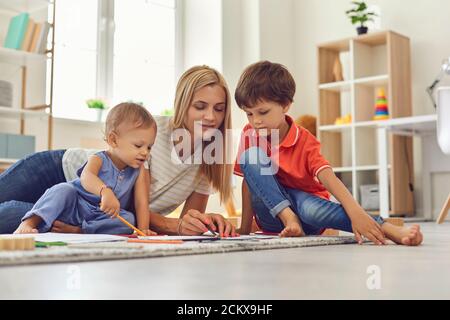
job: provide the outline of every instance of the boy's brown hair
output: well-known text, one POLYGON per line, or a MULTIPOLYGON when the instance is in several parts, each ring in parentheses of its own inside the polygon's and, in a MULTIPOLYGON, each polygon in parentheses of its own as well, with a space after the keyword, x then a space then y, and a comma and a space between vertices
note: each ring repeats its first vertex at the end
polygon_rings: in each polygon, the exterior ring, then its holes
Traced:
POLYGON ((242 109, 243 107, 250 108, 262 101, 275 102, 283 106, 286 106, 293 102, 296 89, 296 85, 294 79, 285 66, 277 63, 273 63, 269 61, 262 61, 251 65, 246 68, 240 78, 235 93, 235 99, 239 107, 242 109))
POLYGON ((154 119, 148 110, 139 104, 127 102, 125 103, 121 103, 112 108, 112 109, 108 114, 105 125, 105 138, 112 132, 117 132, 120 125, 124 123, 128 123, 132 124, 136 128, 147 128, 152 126, 156 124, 154 119))

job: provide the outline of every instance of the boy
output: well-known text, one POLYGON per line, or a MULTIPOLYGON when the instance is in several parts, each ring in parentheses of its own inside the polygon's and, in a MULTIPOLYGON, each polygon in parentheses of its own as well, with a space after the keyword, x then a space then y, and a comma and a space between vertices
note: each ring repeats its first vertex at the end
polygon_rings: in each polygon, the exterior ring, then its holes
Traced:
POLYGON ((305 129, 296 125, 293 120, 287 113, 293 102, 296 86, 292 76, 283 65, 263 61, 249 66, 242 74, 236 89, 235 98, 238 105, 247 115, 249 122, 243 130, 234 173, 244 177, 242 192, 243 202, 242 222, 239 233, 247 235, 250 231, 253 213, 259 226, 265 231, 279 233, 283 237, 297 237, 320 234, 326 227, 354 233, 359 244, 363 243, 362 235, 378 245, 386 245, 386 237, 399 244, 414 246, 420 245, 423 240, 418 224, 411 227, 398 227, 383 221, 381 217, 371 218, 355 200, 343 184, 335 175, 329 163, 320 153, 320 143, 305 129), (330 202, 330 192, 341 204, 330 202))

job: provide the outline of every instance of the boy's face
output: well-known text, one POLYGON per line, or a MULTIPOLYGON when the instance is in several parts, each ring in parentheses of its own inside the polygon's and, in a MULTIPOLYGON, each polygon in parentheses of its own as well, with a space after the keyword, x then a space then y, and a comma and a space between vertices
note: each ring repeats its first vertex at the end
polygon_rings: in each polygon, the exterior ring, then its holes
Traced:
POLYGON ((261 101, 251 108, 243 107, 243 109, 246 113, 249 122, 259 135, 265 135, 270 136, 271 130, 281 129, 286 123, 285 116, 289 109, 291 104, 284 106, 272 101, 261 101))
POLYGON ((121 130, 121 132, 115 136, 114 143, 113 141, 114 152, 122 162, 128 166, 135 168, 141 167, 148 158, 156 137, 156 126, 154 123, 152 126, 145 128, 134 128, 126 130, 121 130))

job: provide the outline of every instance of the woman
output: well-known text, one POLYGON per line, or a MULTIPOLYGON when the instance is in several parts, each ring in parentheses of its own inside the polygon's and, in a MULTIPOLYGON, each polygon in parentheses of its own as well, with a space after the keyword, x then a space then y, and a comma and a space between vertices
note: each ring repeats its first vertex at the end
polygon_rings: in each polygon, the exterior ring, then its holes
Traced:
MULTIPOLYGON (((231 197, 231 166, 226 161, 227 152, 222 152, 221 160, 208 165, 201 156, 200 164, 192 161, 196 154, 211 142, 211 136, 216 132, 220 131, 223 137, 221 146, 223 151, 227 151, 228 143, 225 132, 231 128, 230 94, 223 76, 215 70, 206 66, 198 66, 190 69, 183 74, 178 83, 176 92, 174 117, 155 117, 158 128, 157 138, 151 152, 149 163, 150 178, 148 182, 150 194, 150 228, 160 233, 171 234, 198 235, 210 229, 217 231, 224 236, 236 236, 235 228, 219 214, 204 214, 212 187, 218 191, 223 203, 231 197), (179 219, 163 217, 185 202, 179 219), (186 135, 190 138, 189 148, 186 147, 186 135)), ((69 149, 42 152, 31 155, 19 161, 0 176, 0 233, 11 233, 16 229, 24 215, 48 188, 56 184, 74 179, 78 169, 95 150, 69 149)), ((52 232, 80 232, 79 227, 67 225, 57 221, 53 225, 52 232)))

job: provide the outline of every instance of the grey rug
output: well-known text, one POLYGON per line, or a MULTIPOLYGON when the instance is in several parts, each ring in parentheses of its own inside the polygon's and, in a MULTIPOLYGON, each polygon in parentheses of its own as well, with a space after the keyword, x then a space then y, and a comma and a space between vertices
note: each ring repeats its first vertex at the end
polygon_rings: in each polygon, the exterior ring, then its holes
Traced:
POLYGON ((64 247, 37 248, 32 251, 0 251, 0 266, 23 265, 53 263, 60 263, 92 261, 128 259, 136 259, 185 255, 206 254, 211 254, 242 251, 266 250, 307 247, 333 245, 352 244, 356 243, 353 237, 305 237, 303 238, 281 238, 258 240, 223 241, 201 242, 186 242, 182 244, 140 244, 116 242, 114 243, 106 243, 71 245, 64 247))

